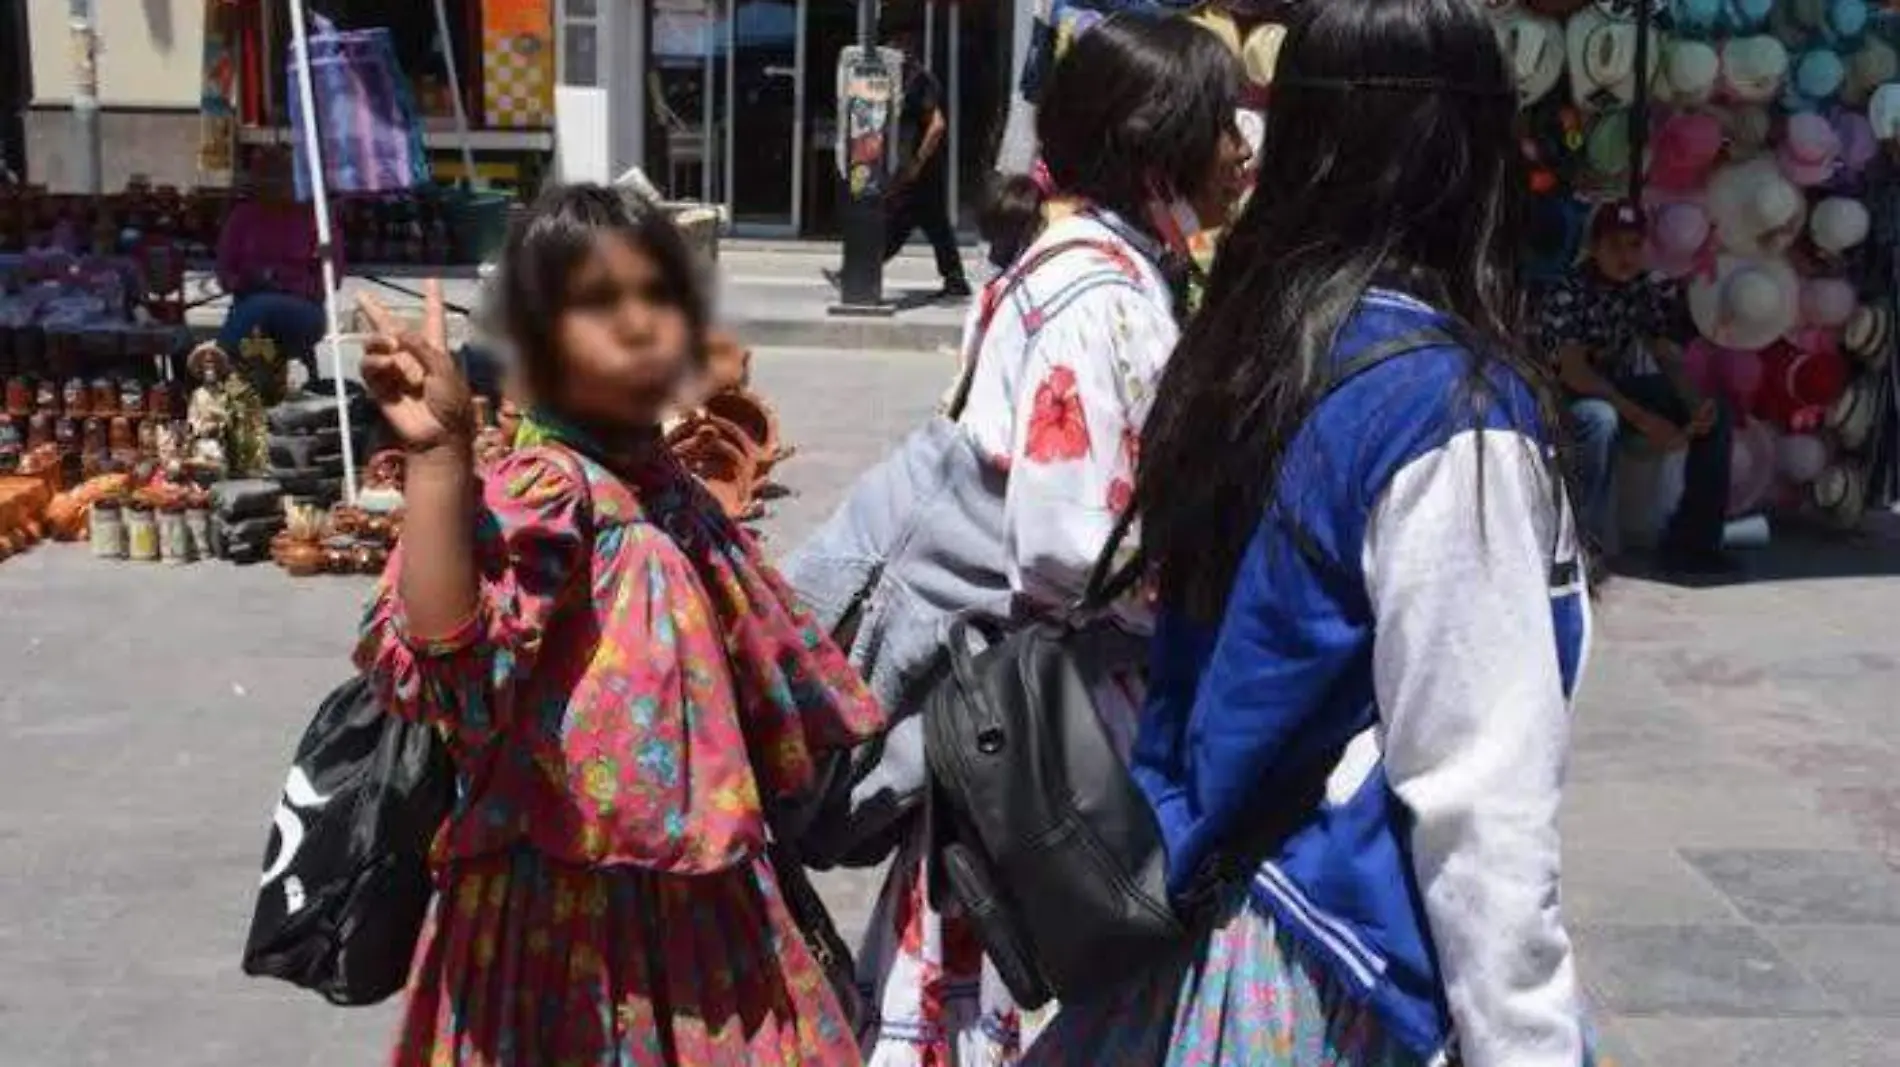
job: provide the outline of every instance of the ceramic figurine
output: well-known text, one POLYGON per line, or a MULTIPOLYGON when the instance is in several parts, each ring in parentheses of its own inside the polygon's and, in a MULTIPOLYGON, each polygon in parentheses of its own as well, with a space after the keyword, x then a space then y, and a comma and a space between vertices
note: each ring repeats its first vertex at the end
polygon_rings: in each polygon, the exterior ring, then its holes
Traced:
POLYGON ((282 402, 288 390, 286 369, 276 342, 259 331, 254 331, 240 343, 239 377, 245 378, 266 407, 282 402))
POLYGON ((225 354, 215 344, 207 343, 192 352, 188 359, 188 368, 199 384, 191 394, 188 408, 187 423, 189 433, 188 462, 220 476, 227 472, 226 434, 230 417, 221 385, 228 369, 225 354))
POLYGON ((261 477, 269 466, 266 413, 265 404, 254 386, 243 374, 229 374, 222 381, 223 401, 228 420, 226 435, 227 447, 226 454, 230 473, 237 477, 261 477))

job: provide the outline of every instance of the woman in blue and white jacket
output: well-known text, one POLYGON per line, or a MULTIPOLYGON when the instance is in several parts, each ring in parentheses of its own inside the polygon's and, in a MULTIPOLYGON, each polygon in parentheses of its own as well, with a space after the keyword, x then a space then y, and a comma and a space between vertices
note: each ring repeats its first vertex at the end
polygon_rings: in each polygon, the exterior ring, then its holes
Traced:
POLYGON ((1167 838, 1171 888, 1184 900, 1199 897, 1222 869, 1210 933, 1103 1003, 1069 1004, 1031 1051, 1027 1063, 1356 1067, 1457 1062, 1467 1067, 1576 1067, 1588 1059, 1573 951, 1560 917, 1558 812, 1572 698, 1589 626, 1573 521, 1553 447, 1555 398, 1544 372, 1516 347, 1513 83, 1491 26, 1472 0, 1361 0, 1300 6, 1281 53, 1253 201, 1223 244, 1206 303, 1168 364, 1142 437, 1135 506, 1160 597, 1150 693, 1132 763, 1167 838))

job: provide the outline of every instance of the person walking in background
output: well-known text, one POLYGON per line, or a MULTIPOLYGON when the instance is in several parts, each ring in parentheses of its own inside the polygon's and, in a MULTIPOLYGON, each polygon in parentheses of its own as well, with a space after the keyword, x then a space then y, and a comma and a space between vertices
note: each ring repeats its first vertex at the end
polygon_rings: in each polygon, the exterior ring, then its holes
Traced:
POLYGON ((1158 591, 1150 686, 1130 767, 1164 834, 1169 889, 1203 931, 1178 952, 1099 1000, 1067 1003, 1023 1059, 1030 1067, 1425 1067, 1578 1067, 1588 1060, 1577 971, 1560 909, 1558 812, 1574 687, 1583 665, 1589 617, 1578 540, 1555 450, 1561 403, 1546 367, 1518 347, 1515 97, 1508 64, 1482 8, 1465 0, 1363 0, 1296 7, 1280 59, 1252 201, 1224 239, 1206 298, 1163 375, 1142 437, 1134 509, 1158 591))
POLYGON ((1622 430, 1637 433, 1660 454, 1688 450, 1683 493, 1665 534, 1662 563, 1666 569, 1685 574, 1721 574, 1735 566, 1721 550, 1730 483, 1731 415, 1723 401, 1701 397, 1683 369, 1681 341, 1692 333, 1679 287, 1650 277, 1646 269, 1647 216, 1639 204, 1619 202, 1600 206, 1591 219, 1585 262, 1540 297, 1535 328, 1538 342, 1552 357, 1569 396, 1582 515, 1586 531, 1600 546, 1610 543, 1608 524, 1616 446, 1622 430))
MULTIPOLYGON (((1038 119, 1046 186, 1014 185, 1005 242, 1027 243, 970 313, 963 348, 969 355, 967 400, 948 423, 919 430, 948 437, 941 466, 966 475, 948 485, 913 483, 901 451, 859 480, 841 509, 785 562, 791 584, 827 626, 841 626, 862 605, 850 652, 895 723, 888 746, 918 725, 915 713, 943 659, 943 631, 956 620, 974 619, 1004 627, 1065 610, 1079 595, 1133 494, 1137 438, 1157 379, 1179 335, 1177 320, 1193 231, 1226 223, 1244 178, 1248 152, 1232 123, 1239 86, 1239 64, 1217 39, 1185 20, 1131 13, 1114 14, 1076 41, 1048 81, 1038 119), (1045 214, 1040 203, 1049 188, 1068 206, 1045 214)), ((990 1067, 1011 1062, 1021 1049, 1024 1022, 965 921, 936 907, 928 807, 904 827, 858 965, 877 1012, 866 1033, 867 1060, 878 1067, 990 1067)), ((1147 627, 1147 608, 1139 602, 1121 605, 1130 625, 1147 627)), ((1134 703, 1120 727, 1132 738, 1134 703)))
POLYGON ((932 245, 942 285, 941 297, 960 300, 971 295, 948 202, 949 161, 946 141, 948 128, 942 87, 926 65, 915 30, 905 26, 887 35, 887 45, 904 53, 902 80, 903 93, 898 142, 901 162, 886 201, 886 261, 898 255, 915 230, 921 229, 932 245))
POLYGON ((394 1063, 399 1067, 699 1067, 837 1067, 859 1061, 852 1027, 789 911, 768 852, 767 808, 810 789, 815 758, 874 736, 883 715, 837 648, 816 630, 754 546, 666 450, 658 423, 704 350, 707 311, 688 246, 656 207, 633 207, 606 187, 551 189, 512 233, 502 257, 501 311, 529 402, 514 452, 477 480, 469 393, 443 346, 439 286, 428 292, 429 327, 411 335, 366 299, 377 334, 367 345, 362 376, 407 454, 405 531, 366 620, 356 660, 388 711, 442 728, 461 783, 458 807, 436 839, 439 897, 415 965, 394 1063))

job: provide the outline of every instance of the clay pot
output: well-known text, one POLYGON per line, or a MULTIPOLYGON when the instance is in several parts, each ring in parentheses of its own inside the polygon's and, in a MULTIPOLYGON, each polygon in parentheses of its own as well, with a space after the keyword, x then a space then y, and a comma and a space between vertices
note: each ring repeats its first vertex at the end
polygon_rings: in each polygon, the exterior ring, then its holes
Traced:
POLYGON ((5 384, 5 406, 7 414, 18 417, 24 417, 33 413, 34 390, 31 381, 23 376, 17 375, 8 379, 5 384))
POLYGON ((120 410, 124 414, 135 418, 145 414, 145 390, 143 384, 134 379, 124 379, 120 387, 120 410))
POLYGON ((120 413, 120 396, 118 386, 109 379, 99 378, 94 380, 91 386, 92 397, 90 407, 91 414, 109 417, 120 413))
POLYGON ((51 378, 39 380, 35 391, 34 408, 38 411, 59 414, 61 410, 61 397, 59 388, 51 378))
POLYGON ((132 420, 123 414, 112 418, 109 424, 108 438, 109 448, 114 454, 125 453, 135 453, 138 446, 137 432, 132 420))
POLYGON ((149 416, 164 419, 174 418, 177 413, 174 408, 174 398, 169 384, 162 382, 153 385, 147 393, 145 407, 149 416))
POLYGON ((90 413, 91 397, 88 387, 83 379, 75 377, 67 380, 62 389, 61 403, 66 414, 76 416, 84 416, 90 413))
POLYGON ((283 547, 277 558, 285 571, 294 577, 308 577, 323 574, 326 564, 326 551, 321 543, 307 541, 289 541, 283 547))
POLYGON ((54 445, 55 416, 49 412, 39 412, 31 415, 28 420, 26 447, 29 452, 39 448, 50 447, 54 445))
POLYGON ((684 466, 699 479, 727 516, 735 520, 746 518, 751 513, 758 474, 756 455, 748 438, 729 423, 706 416, 698 416, 688 420, 674 435, 670 443, 671 450, 684 466))
POLYGON ((706 414, 732 422, 752 441, 762 478, 784 455, 776 413, 763 398, 747 390, 737 389, 715 394, 707 399, 705 408, 706 414))
POLYGON ((63 415, 55 421, 54 441, 59 450, 63 453, 71 452, 76 453, 80 450, 81 436, 79 420, 63 415))

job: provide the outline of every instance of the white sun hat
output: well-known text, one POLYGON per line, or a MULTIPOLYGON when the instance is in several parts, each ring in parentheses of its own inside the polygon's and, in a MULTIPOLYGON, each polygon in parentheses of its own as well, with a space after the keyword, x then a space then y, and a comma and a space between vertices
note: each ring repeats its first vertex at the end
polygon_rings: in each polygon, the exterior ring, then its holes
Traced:
POLYGON ((1860 200, 1849 197, 1835 196, 1823 200, 1815 206, 1809 220, 1809 233, 1816 247, 1827 253, 1838 255, 1858 246, 1866 241, 1871 229, 1871 217, 1867 208, 1860 200))
MULTIPOLYGON (((1634 100, 1638 83, 1636 56, 1638 29, 1635 23, 1626 18, 1612 18, 1599 6, 1591 6, 1572 15, 1566 28, 1567 61, 1573 101, 1586 108, 1602 107, 1612 103, 1627 105, 1634 100)), ((1651 50, 1649 63, 1651 75, 1660 65, 1660 50, 1651 50)))
POLYGON ((1879 394, 1872 375, 1863 374, 1853 381, 1829 409, 1825 417, 1825 425, 1844 451, 1859 452, 1868 442, 1876 425, 1879 406, 1879 394))
POLYGON ((1731 38, 1722 45, 1720 88, 1730 100, 1746 103, 1768 103, 1779 94, 1787 78, 1790 60, 1786 45, 1771 35, 1757 34, 1752 36, 1731 38))
POLYGON ((1661 77, 1658 82, 1660 90, 1669 102, 1679 105, 1698 105, 1708 102, 1714 94, 1720 70, 1720 57, 1714 46, 1707 42, 1686 38, 1672 38, 1664 45, 1661 77))
POLYGON ((1800 234, 1807 203, 1798 188, 1781 173, 1773 156, 1764 156, 1718 169, 1710 180, 1705 199, 1722 247, 1731 253, 1748 256, 1777 255, 1791 247, 1800 234))
POLYGON ((1787 262, 1777 259, 1751 259, 1725 255, 1718 257, 1714 278, 1697 278, 1691 284, 1687 295, 1691 316, 1700 334, 1721 347, 1749 351, 1761 350, 1775 341, 1798 322, 1798 278, 1787 262))
POLYGON ((1512 73, 1521 106, 1527 106, 1545 97, 1561 81, 1566 65, 1565 29, 1558 20, 1522 9, 1513 9, 1496 18, 1496 26, 1507 63, 1512 73))

